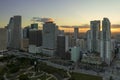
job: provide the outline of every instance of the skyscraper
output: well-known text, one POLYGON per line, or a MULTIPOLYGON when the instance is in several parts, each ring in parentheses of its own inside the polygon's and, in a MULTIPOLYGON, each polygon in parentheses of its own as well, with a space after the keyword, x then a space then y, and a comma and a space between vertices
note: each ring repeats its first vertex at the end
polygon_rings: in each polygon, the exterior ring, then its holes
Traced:
POLYGON ((111 24, 108 18, 103 18, 102 23, 102 28, 101 41, 101 57, 103 61, 104 61, 108 64, 110 64, 112 52, 111 51, 111 24))
POLYGON ((20 49, 21 41, 21 16, 13 16, 15 17, 11 17, 8 25, 8 47, 14 49, 20 49))
POLYGON ((38 23, 34 23, 32 24, 31 25, 31 29, 38 29, 38 23))
POLYGON ((75 47, 77 46, 71 48, 71 60, 75 62, 77 62, 80 58, 80 47, 75 47))
POLYGON ((78 39, 79 32, 79 28, 78 27, 74 27, 74 38, 75 40, 78 39))
POLYGON ((87 38, 86 43, 87 51, 91 52, 91 30, 88 30, 86 34, 86 40, 87 38))
POLYGON ((59 35, 58 37, 57 35, 57 55, 60 57, 64 57, 65 56, 65 52, 69 51, 68 50, 68 45, 69 47, 68 42, 68 36, 63 35, 59 35))
POLYGON ((23 32, 23 38, 29 38, 29 33, 30 27, 28 26, 26 27, 24 27, 23 32))
POLYGON ((56 45, 58 30, 58 26, 56 26, 56 24, 52 22, 45 22, 43 25, 43 53, 50 54, 48 55, 53 55, 56 49, 56 45))
POLYGON ((99 52, 98 48, 100 48, 98 46, 100 45, 98 44, 99 42, 100 33, 99 35, 100 31, 100 21, 98 20, 94 20, 96 21, 92 21, 90 22, 91 34, 91 51, 95 52, 99 52))
POLYGON ((7 32, 6 28, 0 28, 0 51, 6 50, 7 48, 7 32))
POLYGON ((13 17, 11 17, 9 21, 9 24, 7 26, 7 38, 8 36, 7 41, 7 47, 10 48, 13 46, 12 42, 13 34, 12 36, 13 32, 13 28, 14 22, 13 21, 13 17))
POLYGON ((29 44, 32 45, 36 45, 38 48, 38 46, 42 46, 42 31, 40 30, 34 29, 30 29, 29 34, 29 44))

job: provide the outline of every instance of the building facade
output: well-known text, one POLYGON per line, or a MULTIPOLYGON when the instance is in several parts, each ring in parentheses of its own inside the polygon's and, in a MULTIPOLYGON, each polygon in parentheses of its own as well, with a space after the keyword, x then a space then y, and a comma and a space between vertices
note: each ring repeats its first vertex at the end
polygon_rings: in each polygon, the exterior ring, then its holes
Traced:
POLYGON ((13 16, 15 17, 11 17, 9 23, 7 27, 8 31, 8 47, 12 49, 20 49, 21 47, 21 16, 13 16))
POLYGON ((54 55, 54 54, 56 50, 56 45, 58 30, 58 26, 56 26, 56 24, 52 22, 45 22, 43 25, 43 53, 50 55, 54 55))
POLYGON ((75 47, 77 46, 71 48, 71 60, 75 62, 77 62, 80 58, 80 47, 75 47))
POLYGON ((111 24, 108 18, 103 18, 102 23, 102 28, 101 41, 101 56, 102 60, 106 62, 108 64, 110 64, 111 60, 112 55, 111 57, 112 53, 111 46, 111 24))
POLYGON ((0 51, 8 50, 7 49, 7 29, 3 28, 0 28, 0 51))
POLYGON ((86 34, 86 47, 88 52, 91 52, 91 30, 88 30, 86 34))
POLYGON ((42 46, 42 31, 40 30, 34 29, 30 29, 29 34, 29 45, 31 45, 42 46))
POLYGON ((90 22, 91 36, 91 51, 94 52, 99 52, 98 47, 99 49, 98 45, 99 46, 98 42, 99 44, 100 32, 100 21, 98 20, 94 20, 96 21, 92 21, 90 22))
POLYGON ((79 32, 79 28, 78 27, 74 27, 74 38, 75 40, 78 39, 79 32))
POLYGON ((38 29, 38 23, 34 23, 32 24, 31 25, 31 29, 38 29))
POLYGON ((68 45, 69 47, 68 42, 68 36, 60 35, 58 36, 57 37, 57 47, 56 52, 57 50, 57 55, 60 57, 64 57, 65 56, 65 52, 69 51, 68 50, 68 45))

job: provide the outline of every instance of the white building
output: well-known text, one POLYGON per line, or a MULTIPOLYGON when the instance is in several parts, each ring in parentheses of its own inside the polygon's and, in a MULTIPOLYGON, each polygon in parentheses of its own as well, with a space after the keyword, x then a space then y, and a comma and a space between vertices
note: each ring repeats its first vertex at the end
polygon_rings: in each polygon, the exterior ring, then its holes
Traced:
POLYGON ((71 50, 71 60, 75 62, 79 60, 80 56, 80 47, 72 47, 71 50))
POLYGON ((111 60, 112 55, 111 57, 112 53, 111 46, 111 26, 110 22, 108 18, 104 18, 102 22, 102 28, 101 41, 101 50, 100 50, 101 52, 101 56, 102 60, 106 62, 108 64, 110 64, 111 60))
POLYGON ((91 51, 91 30, 88 30, 86 34, 86 39, 87 37, 86 43, 87 51, 91 51))
POLYGON ((37 47, 36 45, 29 45, 28 51, 30 52, 28 53, 35 53, 33 54, 37 53, 41 53, 42 51, 42 46, 37 47))
POLYGON ((28 51, 30 52, 28 53, 36 53, 36 45, 29 45, 28 51))

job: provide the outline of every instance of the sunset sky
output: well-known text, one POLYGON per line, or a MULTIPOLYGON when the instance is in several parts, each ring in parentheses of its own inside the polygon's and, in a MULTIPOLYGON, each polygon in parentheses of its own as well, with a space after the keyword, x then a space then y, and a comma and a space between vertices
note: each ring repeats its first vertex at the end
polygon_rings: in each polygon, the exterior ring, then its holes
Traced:
MULTIPOLYGON (((22 27, 24 27, 31 24, 32 23, 31 19, 33 18, 31 17, 49 17, 54 19, 56 24, 59 26, 65 25, 72 26, 76 25, 79 26, 86 24, 89 25, 90 21, 93 20, 102 20, 104 16, 105 17, 109 18, 110 21, 112 25, 116 25, 112 27, 112 31, 117 32, 119 32, 120 28, 119 23, 120 25, 120 0, 0 0, 0 27, 3 27, 8 24, 10 17, 11 17, 15 15, 21 15, 22 17, 22 27)), ((83 31, 89 28, 83 28, 82 26, 81 31, 85 32, 83 31)))

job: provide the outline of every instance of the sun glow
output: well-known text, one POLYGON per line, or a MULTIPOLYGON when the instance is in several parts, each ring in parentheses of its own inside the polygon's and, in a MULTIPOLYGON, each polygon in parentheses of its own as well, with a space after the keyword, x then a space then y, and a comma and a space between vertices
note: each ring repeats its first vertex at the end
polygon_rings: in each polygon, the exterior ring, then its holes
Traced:
MULTIPOLYGON (((74 32, 74 28, 59 28, 60 30, 64 30, 66 32, 74 32)), ((79 32, 81 33, 85 33, 89 30, 91 29, 89 28, 79 28, 79 32)), ((111 28, 111 32, 114 33, 119 33, 120 32, 120 28, 111 28)))

